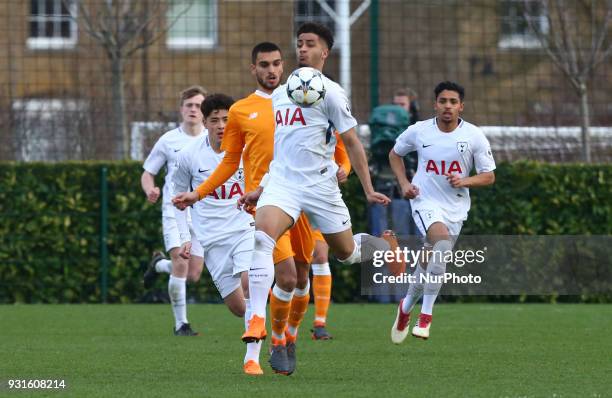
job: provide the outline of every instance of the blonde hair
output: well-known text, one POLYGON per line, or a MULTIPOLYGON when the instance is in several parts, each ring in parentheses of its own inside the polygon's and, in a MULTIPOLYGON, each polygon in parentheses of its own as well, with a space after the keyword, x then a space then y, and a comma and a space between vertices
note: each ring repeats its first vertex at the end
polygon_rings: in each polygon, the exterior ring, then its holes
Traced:
POLYGON ((208 94, 207 90, 201 86, 197 85, 193 85, 195 86, 191 86, 184 90, 180 93, 180 104, 178 105, 182 106, 184 102, 185 101, 189 99, 198 95, 202 95, 205 99, 208 94))

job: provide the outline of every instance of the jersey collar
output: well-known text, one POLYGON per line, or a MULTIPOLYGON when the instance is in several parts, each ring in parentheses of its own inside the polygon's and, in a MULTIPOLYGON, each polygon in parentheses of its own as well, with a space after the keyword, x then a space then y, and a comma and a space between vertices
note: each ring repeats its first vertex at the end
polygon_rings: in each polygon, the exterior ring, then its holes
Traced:
POLYGON ((437 117, 434 117, 433 120, 433 124, 437 130, 438 131, 445 134, 450 134, 454 133, 463 126, 464 122, 465 121, 461 118, 459 118, 459 121, 457 126, 453 131, 449 132, 443 132, 439 127, 437 124, 437 117))
POLYGON ((268 99, 272 98, 271 95, 264 92, 258 89, 256 90, 255 91, 255 95, 257 95, 264 98, 268 99))

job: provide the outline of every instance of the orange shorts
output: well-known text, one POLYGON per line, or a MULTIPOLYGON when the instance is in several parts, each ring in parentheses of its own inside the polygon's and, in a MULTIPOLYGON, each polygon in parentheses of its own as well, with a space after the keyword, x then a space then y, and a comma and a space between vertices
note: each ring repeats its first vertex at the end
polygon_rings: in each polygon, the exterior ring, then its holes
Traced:
POLYGON ((296 261, 308 264, 312 263, 312 259, 314 248, 314 242, 312 229, 308 220, 304 213, 302 213, 292 228, 287 231, 277 240, 273 255, 274 263, 276 264, 290 257, 294 257, 296 261))
POLYGON ((325 242, 324 238, 320 230, 318 228, 317 230, 313 230, 313 239, 316 241, 321 241, 325 242))

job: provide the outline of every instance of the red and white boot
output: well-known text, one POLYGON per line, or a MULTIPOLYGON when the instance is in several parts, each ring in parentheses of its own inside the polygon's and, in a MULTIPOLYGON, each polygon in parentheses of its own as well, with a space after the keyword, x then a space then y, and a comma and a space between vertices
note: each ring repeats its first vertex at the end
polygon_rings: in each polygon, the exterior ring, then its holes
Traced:
POLYGON ((398 306, 396 318, 391 330, 391 339, 394 344, 399 344, 403 342, 407 336, 409 329, 410 313, 404 313, 402 310, 402 306, 404 299, 402 299, 398 306))
POLYGON ((431 325, 432 319, 432 315, 425 314, 421 313, 418 320, 417 324, 413 327, 412 332, 412 336, 423 339, 429 339, 429 330, 431 325))

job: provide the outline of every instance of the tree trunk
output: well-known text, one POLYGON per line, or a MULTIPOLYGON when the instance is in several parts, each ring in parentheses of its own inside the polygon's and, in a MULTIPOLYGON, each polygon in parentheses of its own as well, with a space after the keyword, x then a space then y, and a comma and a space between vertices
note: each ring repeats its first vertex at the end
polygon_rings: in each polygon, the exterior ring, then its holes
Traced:
MULTIPOLYGON (((148 42, 151 38, 151 33, 148 27, 142 30, 142 40, 144 46, 142 49, 141 63, 142 83, 143 109, 142 114, 139 119, 142 121, 148 121, 150 113, 150 98, 148 78, 149 76, 149 67, 148 46, 144 44, 148 42)), ((145 20, 148 20, 150 14, 149 11, 149 2, 145 1, 143 4, 143 11, 145 20)))
POLYGON ((119 56, 114 56, 111 60, 111 67, 112 105, 113 114, 112 116, 115 141, 115 159, 126 159, 129 155, 130 144, 128 130, 126 125, 125 100, 123 73, 123 64, 124 60, 119 56))
POLYGON ((581 129, 582 147, 583 161, 587 163, 591 163, 590 136, 590 111, 588 101, 588 91, 586 85, 586 83, 582 82, 579 87, 580 103, 581 129))

